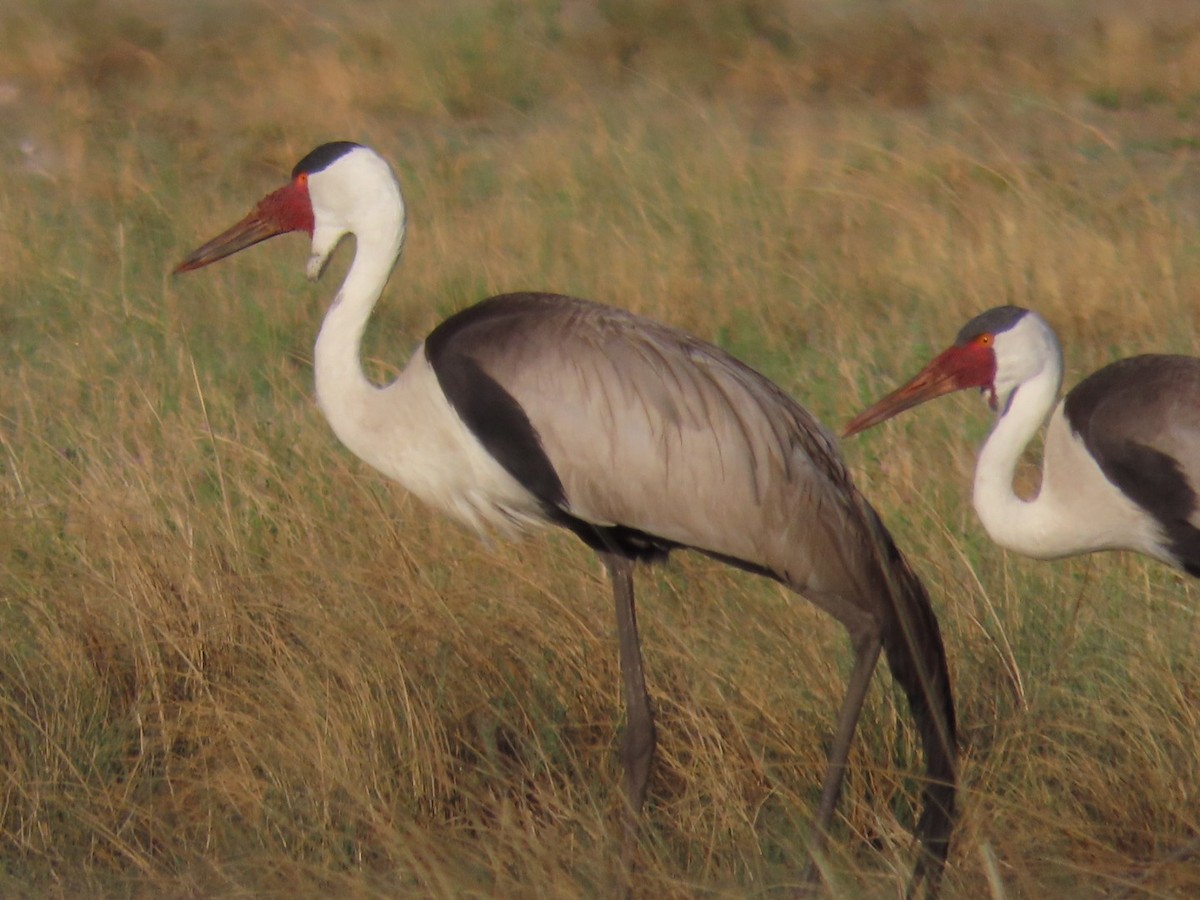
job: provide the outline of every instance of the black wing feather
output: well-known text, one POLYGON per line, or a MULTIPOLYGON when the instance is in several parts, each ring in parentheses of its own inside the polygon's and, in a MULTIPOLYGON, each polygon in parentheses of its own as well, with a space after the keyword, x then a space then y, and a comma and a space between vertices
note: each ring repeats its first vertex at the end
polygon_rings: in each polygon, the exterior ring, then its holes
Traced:
POLYGON ((562 481, 545 450, 540 436, 518 401, 497 381, 491 377, 471 354, 471 331, 484 328, 490 342, 520 341, 521 320, 546 302, 579 302, 570 298, 541 294, 514 294, 491 297, 444 320, 425 340, 425 354, 448 401, 488 452, 515 478, 540 501, 547 519, 573 532, 590 547, 645 561, 664 559, 678 544, 625 525, 601 526, 570 515, 562 481))

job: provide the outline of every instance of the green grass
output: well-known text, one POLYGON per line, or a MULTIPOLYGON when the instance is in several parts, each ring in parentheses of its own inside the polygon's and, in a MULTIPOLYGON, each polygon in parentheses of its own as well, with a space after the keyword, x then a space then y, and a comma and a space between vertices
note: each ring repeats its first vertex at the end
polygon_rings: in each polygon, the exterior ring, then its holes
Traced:
MULTIPOLYGON (((1200 274, 1194 115, 1200 88, 1200 18, 1181 0, 1118 16, 1078 3, 783 4, 756 2, 357 2, 319 13, 280 3, 62 2, 0 10, 0 536, 0 884, 4 896, 595 896, 610 892, 619 838, 619 681, 608 591, 591 555, 565 534, 487 545, 424 509, 340 448, 311 400, 311 342, 351 249, 344 248, 317 287, 303 279, 304 239, 290 236, 185 279, 168 274, 188 250, 237 219, 315 143, 342 137, 368 142, 395 163, 411 210, 407 253, 366 336, 365 362, 383 380, 440 318, 490 293, 531 288, 571 292, 646 313, 715 341, 771 376, 833 428, 913 371, 975 312, 1005 301, 1036 307, 1059 329, 1071 382, 1112 358, 1152 349, 1196 353, 1200 274)), ((962 817, 945 886, 950 896, 1190 896, 1200 891, 1196 856, 1177 853, 1200 832, 1200 608, 1189 580, 1127 553, 1042 564, 1009 556, 986 541, 969 505, 970 470, 989 415, 976 397, 944 400, 844 444, 856 477, 930 587, 951 658, 964 744, 962 817)), ((661 740, 635 894, 775 897, 795 883, 849 657, 842 632, 811 606, 758 579, 683 555, 640 576, 639 613, 661 740)), ((871 688, 830 853, 835 896, 893 896, 907 876, 919 761, 903 703, 886 675, 871 688)))

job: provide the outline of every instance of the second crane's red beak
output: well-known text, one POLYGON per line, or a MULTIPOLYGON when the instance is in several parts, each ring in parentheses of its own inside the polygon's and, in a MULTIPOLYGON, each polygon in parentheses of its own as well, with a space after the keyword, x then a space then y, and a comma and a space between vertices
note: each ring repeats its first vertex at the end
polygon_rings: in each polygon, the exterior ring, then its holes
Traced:
POLYGON ((262 199, 250 213, 237 223, 188 255, 175 269, 175 273, 192 271, 231 255, 269 238, 293 231, 306 231, 311 234, 313 227, 313 215, 307 189, 307 177, 300 177, 262 199))
POLYGON ((957 345, 950 347, 930 362, 910 381, 881 399, 850 421, 843 430, 843 436, 851 436, 881 423, 915 406, 951 392, 972 387, 989 388, 994 380, 995 368, 994 357, 989 349, 985 349, 974 343, 961 346, 957 345))

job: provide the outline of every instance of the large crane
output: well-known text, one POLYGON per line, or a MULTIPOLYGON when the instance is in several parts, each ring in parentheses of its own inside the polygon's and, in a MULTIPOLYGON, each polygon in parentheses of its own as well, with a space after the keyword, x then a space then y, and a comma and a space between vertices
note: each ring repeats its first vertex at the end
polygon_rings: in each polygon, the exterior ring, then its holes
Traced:
POLYGON ((674 329, 614 308, 555 294, 520 293, 491 297, 448 318, 431 332, 393 383, 376 387, 363 372, 359 351, 364 328, 402 251, 406 211, 398 183, 387 163, 373 150, 338 141, 318 147, 297 163, 289 182, 260 201, 245 218, 189 255, 176 271, 197 269, 275 235, 295 231, 311 234, 310 278, 317 278, 341 238, 355 235, 356 255, 319 331, 314 356, 317 401, 338 437, 359 457, 430 504, 478 530, 512 532, 547 523, 569 529, 600 555, 614 592, 627 723, 621 742, 629 824, 644 805, 656 740, 637 630, 633 586, 634 562, 662 560, 675 548, 688 548, 777 580, 831 614, 847 629, 855 657, 830 750, 813 832, 812 848, 819 849, 832 819, 859 713, 881 650, 908 699, 923 745, 928 777, 916 832, 922 846, 910 888, 923 882, 934 892, 948 849, 955 808, 956 724, 944 647, 926 591, 870 505, 855 488, 828 431, 773 383, 714 346, 674 329))

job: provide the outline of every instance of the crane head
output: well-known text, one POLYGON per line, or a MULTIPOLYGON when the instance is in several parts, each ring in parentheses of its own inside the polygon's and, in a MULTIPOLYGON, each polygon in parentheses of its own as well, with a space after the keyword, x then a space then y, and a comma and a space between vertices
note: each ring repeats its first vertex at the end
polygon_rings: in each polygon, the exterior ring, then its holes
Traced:
POLYGON ((312 238, 313 246, 307 269, 310 278, 318 277, 331 253, 343 236, 377 227, 381 220, 395 220, 395 210, 399 210, 398 231, 403 236, 403 206, 395 179, 386 163, 374 151, 353 142, 339 141, 324 144, 311 151, 293 168, 289 182, 266 196, 241 220, 188 255, 175 269, 176 273, 191 271, 203 267, 274 236, 292 232, 305 232, 312 238))
MULTIPOLYGON (((1001 367, 997 360, 1008 355, 1002 350, 998 358, 998 344, 1005 349, 1020 345, 1005 341, 1004 336, 1027 317, 1041 318, 1020 307, 1005 306, 992 309, 973 318, 960 331, 954 343, 931 361, 911 380, 881 399, 850 421, 843 430, 844 437, 857 434, 917 405, 952 392, 969 388, 978 388, 985 394, 992 409, 998 409, 997 375, 1001 367)), ((1008 376, 1000 393, 1007 398, 1022 379, 1008 376)))

